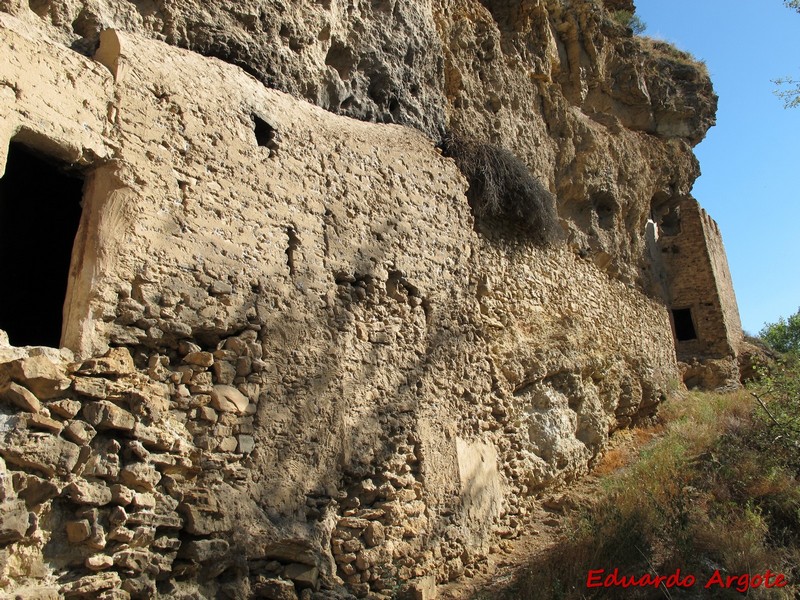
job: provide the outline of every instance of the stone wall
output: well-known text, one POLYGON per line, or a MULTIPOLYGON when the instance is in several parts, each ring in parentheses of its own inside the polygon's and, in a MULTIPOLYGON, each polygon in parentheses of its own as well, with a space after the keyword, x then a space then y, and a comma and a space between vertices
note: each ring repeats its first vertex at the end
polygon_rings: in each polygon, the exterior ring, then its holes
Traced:
POLYGON ((84 212, 74 247, 62 349, 17 348, 0 339, 0 454, 2 458, 0 582, 23 597, 147 598, 153 595, 217 597, 389 597, 410 581, 446 581, 479 569, 495 540, 519 534, 538 491, 585 473, 614 430, 649 418, 678 378, 667 310, 638 289, 598 268, 596 258, 566 245, 548 249, 475 232, 462 176, 422 133, 398 126, 360 123, 268 89, 237 67, 131 34, 106 31, 94 61, 52 41, 41 25, 0 14, 3 54, 14 58, 0 65, 3 94, 0 148, 12 139, 85 169, 84 212))

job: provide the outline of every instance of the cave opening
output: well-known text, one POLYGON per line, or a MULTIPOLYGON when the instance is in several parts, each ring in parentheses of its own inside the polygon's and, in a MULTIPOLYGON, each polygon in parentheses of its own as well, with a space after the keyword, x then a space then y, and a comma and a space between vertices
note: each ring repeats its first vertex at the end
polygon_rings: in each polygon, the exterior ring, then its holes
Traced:
POLYGON ((685 308, 683 309, 673 309, 672 312, 676 338, 678 342, 694 340, 697 339, 697 336, 690 308, 685 308))
POLYGON ((0 180, 0 260, 4 280, 0 297, 0 328, 6 331, 12 344, 18 346, 30 345, 60 347, 63 315, 73 245, 80 221, 83 180, 81 174, 69 171, 62 165, 18 143, 12 142, 9 147, 5 173, 0 180))

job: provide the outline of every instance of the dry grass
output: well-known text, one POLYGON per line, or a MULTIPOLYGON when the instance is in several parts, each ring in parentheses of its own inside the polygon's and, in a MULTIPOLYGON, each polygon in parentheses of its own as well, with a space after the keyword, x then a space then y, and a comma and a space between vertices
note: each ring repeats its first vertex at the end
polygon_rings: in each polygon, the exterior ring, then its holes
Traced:
POLYGON ((675 63, 696 69, 702 77, 708 77, 709 75, 707 66, 704 60, 698 59, 688 52, 679 49, 670 42, 646 36, 640 36, 639 39, 641 44, 648 53, 657 59, 663 59, 671 63, 675 63))

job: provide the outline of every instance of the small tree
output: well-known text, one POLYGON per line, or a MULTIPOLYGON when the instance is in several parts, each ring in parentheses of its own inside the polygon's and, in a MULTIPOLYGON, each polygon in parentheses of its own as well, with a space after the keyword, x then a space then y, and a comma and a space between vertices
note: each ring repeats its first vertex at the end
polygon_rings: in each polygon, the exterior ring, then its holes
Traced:
MULTIPOLYGON (((773 80, 774 83, 782 88, 774 91, 775 94, 784 101, 785 108, 792 108, 800 106, 800 81, 790 77, 773 80)), ((800 13, 800 0, 785 0, 784 4, 789 8, 793 9, 800 13)))
POLYGON ((622 26, 630 28, 635 35, 640 35, 646 30, 647 26, 645 22, 637 15, 632 11, 623 9, 621 10, 612 11, 612 18, 622 26))
POLYGON ((782 317, 775 323, 765 324, 764 328, 760 331, 759 336, 773 349, 784 353, 791 352, 800 353, 800 308, 796 313, 790 316, 786 319, 782 317))

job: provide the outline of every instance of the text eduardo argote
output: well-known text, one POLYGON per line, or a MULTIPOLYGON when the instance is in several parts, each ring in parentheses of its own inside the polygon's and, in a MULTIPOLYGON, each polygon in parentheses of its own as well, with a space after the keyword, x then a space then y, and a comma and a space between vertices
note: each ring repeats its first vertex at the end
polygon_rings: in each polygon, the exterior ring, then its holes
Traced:
POLYGON ((784 574, 772 572, 768 569, 762 573, 730 575, 721 574, 717 569, 707 579, 698 581, 697 577, 691 574, 682 574, 680 568, 668 575, 620 575, 616 568, 611 571, 600 569, 589 570, 587 575, 586 588, 618 588, 649 587, 658 588, 663 586, 669 589, 674 588, 691 588, 697 585, 701 585, 706 589, 718 588, 735 590, 742 593, 761 587, 768 588, 782 588, 788 584, 784 574))

